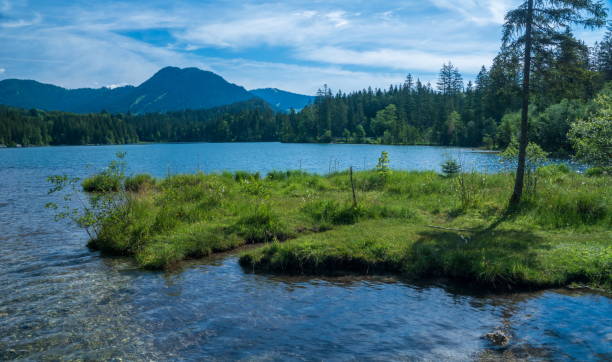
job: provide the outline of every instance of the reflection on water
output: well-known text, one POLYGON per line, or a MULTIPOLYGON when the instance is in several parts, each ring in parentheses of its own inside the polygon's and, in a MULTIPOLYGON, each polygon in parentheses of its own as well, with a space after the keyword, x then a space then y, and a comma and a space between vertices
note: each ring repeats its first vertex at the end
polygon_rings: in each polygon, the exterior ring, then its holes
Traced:
MULTIPOLYGON (((583 291, 560 290, 502 295, 488 295, 429 282, 420 283, 406 282, 391 276, 320 278, 286 277, 245 273, 238 265, 236 256, 232 255, 191 262, 183 270, 170 273, 150 272, 137 269, 130 259, 103 257, 85 247, 86 235, 71 225, 52 222, 50 214, 42 207, 48 200, 44 177, 59 170, 78 175, 90 173, 82 167, 88 164, 101 168, 121 146, 0 150, 0 359, 113 359, 141 360, 218 358, 223 359, 402 359, 459 360, 539 357, 545 359, 612 360, 612 301, 609 296, 583 291), (493 348, 480 336, 499 328, 507 328, 513 336, 510 345, 503 348, 493 348)), ((128 152, 133 169, 163 175, 168 163, 176 170, 186 171, 202 147, 210 152, 214 149, 195 144, 178 145, 129 146, 128 152)), ((284 161, 271 158, 274 153, 268 143, 259 154, 256 148, 226 150, 224 155, 211 156, 208 163, 212 165, 218 157, 233 160, 232 168, 266 171, 267 167, 281 169, 284 161)), ((304 151, 303 145, 289 145, 276 152, 278 158, 297 152, 302 155, 319 153, 319 162, 333 151, 345 158, 362 157, 361 152, 379 153, 367 149, 344 155, 342 149, 314 148, 304 151)), ((410 154, 418 150, 406 147, 404 163, 411 163, 410 154)))

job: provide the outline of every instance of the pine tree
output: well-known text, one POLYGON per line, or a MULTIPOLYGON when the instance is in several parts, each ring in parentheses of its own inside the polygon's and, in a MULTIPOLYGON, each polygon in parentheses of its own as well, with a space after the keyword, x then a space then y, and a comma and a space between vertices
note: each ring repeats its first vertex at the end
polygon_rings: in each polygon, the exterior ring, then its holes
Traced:
POLYGON ((603 74, 604 79, 608 81, 612 80, 612 22, 610 22, 606 33, 603 40, 598 44, 597 51, 595 57, 596 66, 596 70, 603 74))
POLYGON ((522 102, 518 162, 514 190, 510 200, 510 208, 516 208, 519 204, 522 196, 524 183, 526 151, 528 143, 528 115, 530 87, 531 63, 534 49, 541 53, 563 36, 563 32, 572 25, 580 25, 591 29, 605 26, 606 12, 603 2, 591 0, 526 0, 518 8, 510 11, 506 14, 502 40, 504 48, 523 48, 523 61, 522 102))

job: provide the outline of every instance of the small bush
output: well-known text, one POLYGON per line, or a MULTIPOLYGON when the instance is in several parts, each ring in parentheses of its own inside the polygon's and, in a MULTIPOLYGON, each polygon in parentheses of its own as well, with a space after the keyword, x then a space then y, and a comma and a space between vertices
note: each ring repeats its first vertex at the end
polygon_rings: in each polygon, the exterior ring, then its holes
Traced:
POLYGON ((376 168, 376 169, 379 173, 386 174, 390 172, 390 166, 389 168, 390 161, 388 152, 384 151, 382 151, 377 163, 376 168))
POLYGON ((107 192, 115 192, 119 191, 121 187, 121 183, 120 178, 105 173, 101 173, 85 179, 84 179, 82 183, 82 187, 85 192, 98 192, 102 193, 107 192))
POLYGON ((152 189, 155 185, 155 179, 151 175, 147 174, 138 174, 133 176, 126 178, 124 182, 125 188, 126 191, 135 192, 139 192, 146 191, 152 189))
POLYGON ((443 173, 445 177, 452 177, 456 176, 460 171, 461 173, 461 165, 457 162, 454 160, 450 159, 446 161, 441 165, 441 166, 443 173))

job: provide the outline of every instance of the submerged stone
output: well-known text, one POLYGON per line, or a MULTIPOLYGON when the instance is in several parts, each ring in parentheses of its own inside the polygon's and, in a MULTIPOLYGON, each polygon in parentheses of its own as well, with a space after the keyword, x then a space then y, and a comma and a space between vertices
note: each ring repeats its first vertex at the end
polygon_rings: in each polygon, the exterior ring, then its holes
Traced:
POLYGON ((496 330, 496 331, 488 333, 484 335, 484 338, 488 340, 493 344, 497 346, 503 346, 507 345, 510 341, 510 336, 509 334, 505 332, 500 330, 496 330))

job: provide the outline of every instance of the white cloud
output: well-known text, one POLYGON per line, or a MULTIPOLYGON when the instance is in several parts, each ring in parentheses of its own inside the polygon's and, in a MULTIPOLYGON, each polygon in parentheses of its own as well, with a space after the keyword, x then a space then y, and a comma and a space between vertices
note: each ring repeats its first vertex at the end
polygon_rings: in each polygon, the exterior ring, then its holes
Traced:
POLYGON ((11 66, 11 75, 16 78, 34 79, 44 82, 56 84, 71 88, 98 86, 123 83, 138 84, 149 77, 161 67, 166 65, 187 66, 191 65, 206 68, 206 64, 189 59, 186 55, 163 48, 154 46, 112 33, 90 32, 73 32, 69 29, 57 28, 35 30, 23 35, 18 32, 0 33, 0 41, 3 45, 0 49, 0 60, 11 66), (15 55, 24 55, 16 58, 15 55))
POLYGON ((268 87, 291 90, 300 93, 314 95, 317 89, 321 88, 323 84, 327 84, 335 91, 341 90, 348 91, 363 89, 369 86, 386 88, 391 84, 400 84, 404 79, 406 74, 402 72, 377 72, 350 71, 337 66, 307 66, 270 62, 260 62, 241 59, 228 60, 217 58, 207 58, 205 63, 210 64, 213 71, 220 73, 229 81, 240 84, 249 89, 268 87))
POLYGON ((349 22, 345 17, 346 13, 343 11, 335 11, 325 14, 325 17, 333 23, 335 28, 340 28, 344 26, 349 24, 349 22))
POLYGON ((487 66, 500 46, 497 34, 499 26, 495 26, 493 32, 484 32, 473 29, 461 18, 445 18, 443 22, 430 16, 414 16, 406 18, 406 14, 398 14, 398 9, 363 14, 341 10, 292 10, 285 3, 260 6, 244 6, 204 24, 197 24, 175 33, 179 41, 186 42, 188 50, 205 47, 229 48, 235 50, 253 49, 263 45, 289 48, 288 53, 297 60, 339 65, 353 65, 409 71, 425 70, 434 71, 444 62, 452 60, 465 70, 476 72, 483 64, 487 66))
POLYGON ((0 74, 5 73, 6 69, 4 68, 0 68, 0 74))
POLYGON ((349 24, 346 14, 341 11, 325 13, 314 11, 295 11, 287 12, 257 8, 249 8, 228 18, 187 28, 183 31, 177 31, 175 34, 179 40, 195 45, 234 48, 245 48, 261 46, 263 44, 271 46, 297 46, 311 42, 318 42, 323 37, 327 37, 349 24))
POLYGON ((448 0, 408 1, 333 0, 323 1, 298 0, 276 1, 243 1, 221 0, 210 2, 189 0, 178 2, 155 0, 140 3, 119 1, 91 2, 76 0, 68 3, 32 0, 11 2, 0 0, 2 15, 0 22, 0 61, 3 67, 10 69, 10 77, 33 79, 69 87, 139 84, 163 66, 194 66, 214 71, 231 81, 249 88, 272 87, 311 94, 324 83, 349 91, 371 86, 382 87, 401 82, 408 71, 424 80, 434 80, 441 63, 451 60, 469 79, 483 64, 488 65, 499 47, 500 24, 507 9, 520 0, 477 0, 455 1, 448 0), (146 42, 121 34, 131 32, 145 33, 150 30, 163 30, 169 38, 158 42, 146 42), (36 16, 34 10, 45 16, 36 16))
POLYGON ((0 28, 20 28, 35 25, 40 23, 42 19, 41 15, 37 13, 35 13, 33 17, 29 19, 11 19, 4 21, 0 22, 0 28))
POLYGON ((408 50, 383 48, 364 51, 357 51, 334 47, 322 47, 324 48, 310 49, 301 53, 301 57, 311 60, 337 64, 346 64, 388 68, 407 71, 434 71, 441 65, 446 62, 451 61, 463 71, 477 72, 483 64, 488 64, 495 54, 491 53, 487 54, 467 54, 452 57, 452 60, 449 56, 417 50, 408 50))
POLYGON ((468 20, 478 25, 499 24, 503 24, 505 13, 518 2, 515 0, 463 0, 459 1, 449 0, 429 0, 437 7, 453 11, 458 13, 468 20))

